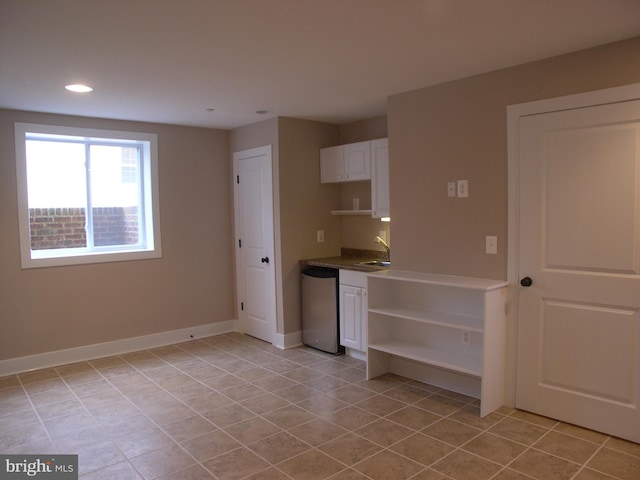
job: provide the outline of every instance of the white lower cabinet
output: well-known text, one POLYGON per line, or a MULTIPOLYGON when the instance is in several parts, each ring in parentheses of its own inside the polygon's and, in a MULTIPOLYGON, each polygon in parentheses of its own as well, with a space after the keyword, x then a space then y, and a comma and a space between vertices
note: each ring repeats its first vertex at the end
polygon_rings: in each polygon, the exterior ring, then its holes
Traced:
POLYGON ((480 399, 481 403, 480 413, 483 417, 503 405, 504 397, 506 322, 505 308, 507 283, 502 281, 389 270, 368 275, 368 326, 367 375, 369 379, 391 372, 480 399))
POLYGON ((346 348, 361 352, 366 351, 367 339, 367 313, 368 309, 367 294, 367 278, 365 273, 348 270, 340 270, 339 275, 339 294, 340 316, 340 344, 346 348))

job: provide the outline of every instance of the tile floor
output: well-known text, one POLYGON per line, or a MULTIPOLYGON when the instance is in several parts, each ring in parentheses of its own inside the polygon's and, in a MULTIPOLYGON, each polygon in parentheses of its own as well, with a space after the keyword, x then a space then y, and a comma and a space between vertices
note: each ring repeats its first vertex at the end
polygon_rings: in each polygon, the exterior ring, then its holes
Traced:
POLYGON ((0 379, 0 453, 78 453, 81 480, 306 479, 515 480, 519 479, 566 480, 640 479, 640 445, 505 407, 480 420, 476 400, 392 375, 366 382, 364 363, 349 357, 334 357, 305 347, 283 351, 247 336, 230 334, 165 347, 53 368, 0 379))

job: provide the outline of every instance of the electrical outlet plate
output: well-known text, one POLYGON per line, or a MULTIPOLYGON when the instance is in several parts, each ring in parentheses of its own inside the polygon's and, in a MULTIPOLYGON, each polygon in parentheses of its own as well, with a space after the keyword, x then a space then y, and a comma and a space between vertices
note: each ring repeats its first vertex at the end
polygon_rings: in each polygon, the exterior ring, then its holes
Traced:
POLYGON ((317 243, 323 243, 325 240, 324 230, 317 230, 317 243))
POLYGON ((485 243, 485 252, 488 254, 497 254, 497 236, 486 236, 485 243))
POLYGON ((447 193, 448 197, 456 197, 456 182, 448 182, 447 187, 447 193))

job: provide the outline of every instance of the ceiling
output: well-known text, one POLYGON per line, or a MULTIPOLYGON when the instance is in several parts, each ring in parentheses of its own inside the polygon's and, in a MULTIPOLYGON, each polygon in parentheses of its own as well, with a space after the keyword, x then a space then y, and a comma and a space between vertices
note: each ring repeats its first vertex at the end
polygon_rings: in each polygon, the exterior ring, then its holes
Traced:
POLYGON ((317 120, 341 124, 385 114, 387 96, 456 79, 640 35, 640 0, 95 0, 0 0, 0 108, 232 129, 276 115, 317 120), (91 94, 73 94, 62 88, 68 83, 87 83, 95 88, 91 94))

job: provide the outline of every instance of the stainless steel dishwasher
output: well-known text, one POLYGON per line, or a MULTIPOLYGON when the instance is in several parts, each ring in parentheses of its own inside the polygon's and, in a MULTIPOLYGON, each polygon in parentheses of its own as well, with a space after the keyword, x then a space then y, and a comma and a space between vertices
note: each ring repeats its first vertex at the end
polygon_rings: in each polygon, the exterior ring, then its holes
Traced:
POLYGON ((344 348, 339 343, 339 316, 338 293, 338 269, 315 267, 309 267, 302 271, 301 280, 302 312, 302 339, 304 344, 326 352, 335 354, 344 352, 344 348))

